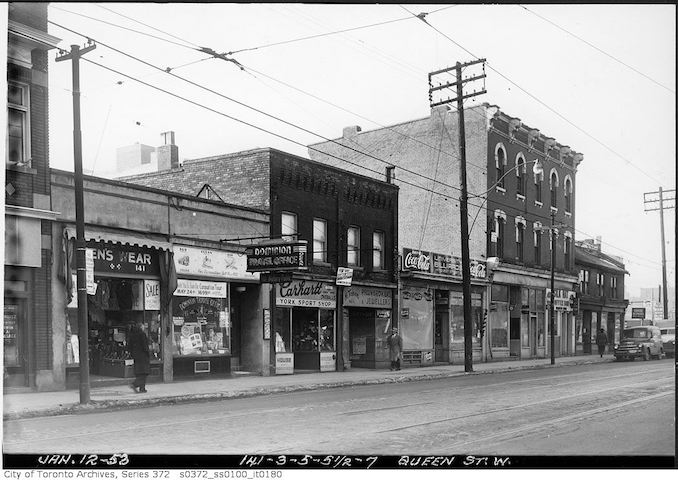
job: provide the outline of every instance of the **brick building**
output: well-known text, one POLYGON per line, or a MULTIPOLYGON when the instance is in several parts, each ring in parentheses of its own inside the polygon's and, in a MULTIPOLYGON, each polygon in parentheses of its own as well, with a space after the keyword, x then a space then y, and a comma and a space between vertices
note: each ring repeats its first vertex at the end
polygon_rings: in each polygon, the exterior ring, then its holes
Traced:
POLYGON ((156 173, 122 177, 124 181, 260 209, 270 213, 270 238, 246 234, 230 240, 281 246, 308 242, 308 268, 286 273, 284 278, 271 278, 271 304, 262 314, 271 324, 270 342, 271 362, 279 373, 290 373, 307 370, 322 371, 346 368, 350 365, 375 368, 389 365, 385 341, 393 314, 397 309, 396 266, 398 187, 383 181, 354 174, 273 149, 265 148, 169 164, 173 167, 156 173), (338 267, 351 268, 353 273, 351 286, 341 287, 335 285, 338 267))
MULTIPOLYGON (((576 283, 571 244, 574 221, 574 173, 582 157, 503 113, 496 107, 485 104, 467 109, 465 118, 471 271, 474 359, 494 360, 510 357, 544 357, 547 352, 545 346, 547 305, 545 299, 550 271, 548 243, 539 251, 539 261, 534 262, 533 232, 550 223, 551 205, 556 209, 556 221, 568 226, 561 229, 557 247, 556 288, 558 306, 573 290, 576 283), (558 210, 544 186, 544 199, 527 179, 537 158, 549 176, 554 172, 558 210), (488 324, 485 333, 481 327, 487 313, 488 324)), ((375 177, 387 164, 394 167, 395 184, 400 187, 399 223, 401 310, 400 321, 407 361, 412 363, 463 362, 463 306, 460 259, 461 255, 459 198, 458 115, 441 106, 432 109, 429 117, 369 131, 353 126, 344 128, 343 137, 308 146, 311 159, 375 177)), ((558 354, 573 353, 572 344, 574 334, 571 319, 558 308, 558 326, 562 321, 567 333, 558 336, 558 354)))
POLYGON ((7 143, 5 175, 5 248, 4 285, 4 365, 6 386, 41 388, 52 367, 50 292, 51 260, 51 224, 56 214, 51 208, 48 147, 48 51, 56 47, 60 40, 47 33, 47 3, 9 3, 7 66, 7 143))
POLYGON ((580 241, 575 242, 575 267, 579 277, 578 292, 578 309, 576 317, 577 329, 576 345, 577 353, 592 353, 596 338, 596 332, 603 328, 607 333, 609 347, 606 351, 612 351, 612 345, 619 343, 624 325, 624 318, 629 302, 625 297, 625 277, 628 273, 621 258, 602 253, 600 238, 580 241))

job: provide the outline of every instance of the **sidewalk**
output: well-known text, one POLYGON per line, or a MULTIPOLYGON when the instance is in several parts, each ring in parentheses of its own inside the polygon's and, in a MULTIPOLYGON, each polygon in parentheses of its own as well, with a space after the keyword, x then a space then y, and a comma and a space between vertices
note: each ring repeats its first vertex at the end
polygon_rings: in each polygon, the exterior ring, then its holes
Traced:
POLYGON ((443 365, 407 368, 400 371, 353 369, 343 372, 332 372, 269 376, 249 376, 152 384, 148 384, 148 393, 136 394, 126 385, 90 388, 90 404, 83 405, 79 404, 79 390, 3 394, 3 420, 122 409, 155 405, 166 405, 211 400, 248 397, 262 395, 348 386, 396 383, 468 375, 584 364, 611 362, 615 358, 609 354, 601 358, 597 355, 591 355, 555 358, 555 365, 550 365, 550 358, 473 364, 474 373, 465 374, 463 365, 443 365))

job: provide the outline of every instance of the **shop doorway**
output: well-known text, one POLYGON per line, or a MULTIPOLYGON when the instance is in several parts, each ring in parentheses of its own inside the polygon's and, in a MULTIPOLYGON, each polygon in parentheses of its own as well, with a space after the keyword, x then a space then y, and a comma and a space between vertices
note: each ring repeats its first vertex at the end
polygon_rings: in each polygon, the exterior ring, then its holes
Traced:
POLYGON ((449 348, 449 308, 445 305, 436 305, 435 320, 434 330, 435 334, 435 341, 434 345, 435 355, 435 362, 443 362, 447 363, 450 361, 449 348))
POLYGON ((591 342, 592 336, 591 332, 592 326, 592 311, 584 311, 583 320, 582 340, 583 346, 583 352, 586 354, 592 354, 592 349, 591 342))
POLYGON ((4 315, 3 319, 4 341, 3 369, 4 381, 4 387, 23 387, 28 386, 27 364, 28 352, 26 337, 26 321, 27 317, 26 312, 26 303, 25 299, 10 298, 5 297, 4 302, 4 315))
POLYGON ((349 342, 351 366, 359 368, 375 368, 375 309, 351 307, 349 310, 349 342))
POLYGON ((521 344, 520 317, 510 317, 510 327, 509 331, 510 339, 510 356, 520 357, 521 349, 521 344))

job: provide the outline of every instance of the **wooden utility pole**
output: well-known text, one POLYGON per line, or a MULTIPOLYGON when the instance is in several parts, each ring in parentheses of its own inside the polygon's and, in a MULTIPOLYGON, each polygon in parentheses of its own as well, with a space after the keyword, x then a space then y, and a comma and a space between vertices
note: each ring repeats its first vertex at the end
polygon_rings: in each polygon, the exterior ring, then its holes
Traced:
MULTIPOLYGON (((644 194, 645 211, 660 211, 660 217, 661 243, 662 267, 662 292, 661 296, 663 308, 663 319, 668 320, 667 281, 666 266, 665 243, 664 220, 663 213, 665 209, 675 208, 675 189, 664 191, 660 186, 658 192, 648 192, 644 194)), ((653 316, 654 314, 654 301, 653 303, 653 316)))
POLYGON ((72 60, 73 125, 74 163, 74 178, 76 221, 76 258, 77 280, 78 329, 79 347, 79 382, 80 404, 90 403, 89 367, 88 320, 86 274, 86 246, 84 230, 83 170, 82 161, 82 151, 80 105, 79 58, 97 47, 90 40, 87 46, 82 49, 77 45, 71 45, 71 53, 61 52, 56 61, 72 60))
POLYGON ((465 129, 463 101, 468 98, 487 93, 484 88, 480 91, 465 95, 463 91, 464 84, 485 78, 485 74, 464 78, 462 76, 462 69, 477 64, 484 64, 485 58, 462 64, 457 62, 455 67, 429 73, 429 98, 431 107, 456 102, 459 121, 460 178, 461 192, 460 202, 462 269, 462 281, 464 324, 464 360, 465 372, 473 372, 473 353, 472 349, 473 323, 471 305, 470 259, 468 232, 468 199, 466 165, 465 129), (456 87, 456 98, 433 102, 433 93, 451 87, 456 87), (436 86, 432 84, 433 76, 454 71, 457 81, 436 86))

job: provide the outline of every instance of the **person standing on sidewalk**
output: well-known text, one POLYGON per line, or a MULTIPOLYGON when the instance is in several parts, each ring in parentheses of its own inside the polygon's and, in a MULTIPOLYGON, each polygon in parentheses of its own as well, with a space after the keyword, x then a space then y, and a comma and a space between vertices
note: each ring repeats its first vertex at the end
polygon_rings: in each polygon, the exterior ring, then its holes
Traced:
POLYGON ((601 358, 603 357, 608 340, 607 336, 604 329, 602 327, 596 337, 596 343, 598 347, 598 351, 601 358))
POLYGON ((143 393, 147 392, 146 387, 146 379, 150 372, 150 358, 148 342, 148 338, 141 326, 141 321, 137 321, 131 325, 127 346, 129 352, 134 361, 134 365, 135 381, 129 386, 137 393, 143 393))
POLYGON ((390 370, 393 371, 393 370, 400 371, 400 362, 402 357, 402 353, 403 345, 401 336, 398 333, 398 329, 393 326, 391 335, 387 339, 387 344, 389 349, 389 353, 391 364, 390 370))

